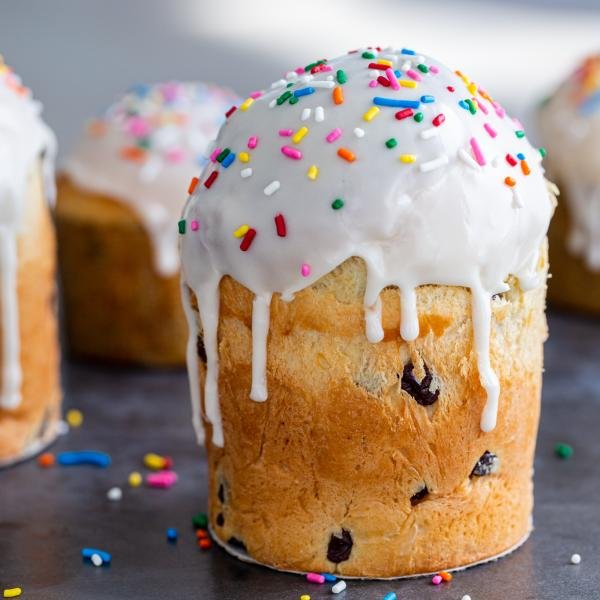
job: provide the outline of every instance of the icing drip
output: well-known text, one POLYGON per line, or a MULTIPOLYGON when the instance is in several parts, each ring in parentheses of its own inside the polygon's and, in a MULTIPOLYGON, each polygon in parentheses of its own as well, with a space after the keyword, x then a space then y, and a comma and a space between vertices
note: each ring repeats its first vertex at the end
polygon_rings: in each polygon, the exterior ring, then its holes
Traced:
POLYGON ((0 300, 2 323, 2 388, 0 394, 0 408, 15 409, 20 405, 22 374, 21 369, 19 315, 17 284, 18 266, 17 239, 24 227, 28 180, 41 158, 46 198, 49 202, 54 202, 54 160, 56 153, 56 142, 53 134, 40 118, 41 104, 32 98, 30 90, 23 86, 20 78, 0 59, 0 300))
MULTIPOLYGON (((383 64, 374 50, 351 54, 325 63, 314 63, 278 83, 230 116, 217 138, 218 160, 206 168, 182 215, 185 223, 201 222, 202 227, 191 232, 189 227, 181 237, 182 279, 197 294, 208 360, 204 399, 206 416, 213 426, 213 444, 224 444, 218 400, 218 281, 227 274, 254 293, 252 324, 252 385, 247 394, 255 401, 266 401, 268 391, 266 377, 269 307, 273 292, 288 301, 353 256, 365 260, 367 271, 364 311, 366 339, 375 344, 383 339, 380 292, 387 286, 398 287, 401 311, 400 336, 410 342, 419 336, 417 289, 425 284, 459 286, 471 289, 474 345, 480 380, 488 398, 480 420, 483 432, 493 430, 497 419, 499 384, 490 359, 492 295, 508 290, 507 277, 515 275, 524 289, 538 283, 535 272, 553 208, 536 149, 532 148, 520 128, 489 95, 460 72, 453 73, 432 59, 405 51, 386 50, 383 64), (393 69, 387 76, 397 80, 394 86, 381 83, 384 69, 393 69), (238 165, 236 158, 253 166, 238 165)), ((189 318, 194 337, 197 333, 194 318, 189 318)))

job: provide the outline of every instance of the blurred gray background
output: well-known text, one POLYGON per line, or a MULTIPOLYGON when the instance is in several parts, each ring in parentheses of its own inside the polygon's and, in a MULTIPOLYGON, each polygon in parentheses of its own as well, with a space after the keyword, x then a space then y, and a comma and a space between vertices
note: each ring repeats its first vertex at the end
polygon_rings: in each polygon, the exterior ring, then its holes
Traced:
POLYGON ((132 83, 176 79, 200 79, 228 85, 242 94, 267 85, 287 70, 317 58, 334 56, 363 45, 385 45, 413 47, 467 73, 526 121, 531 107, 557 84, 587 52, 600 51, 600 0, 454 0, 369 0, 229 0, 217 3, 192 0, 0 0, 0 51, 45 105, 45 118, 58 134, 62 157, 72 146, 87 119, 101 111, 132 83))

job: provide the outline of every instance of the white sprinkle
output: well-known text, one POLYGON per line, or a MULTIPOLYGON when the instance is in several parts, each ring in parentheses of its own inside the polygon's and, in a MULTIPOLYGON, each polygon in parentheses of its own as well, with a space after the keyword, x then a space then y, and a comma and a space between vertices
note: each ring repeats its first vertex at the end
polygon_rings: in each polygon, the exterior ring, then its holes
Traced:
POLYGON ((471 600, 471 596, 467 594, 462 597, 462 600, 471 600))
POLYGON ((313 80, 314 78, 315 77, 311 74, 306 74, 300 77, 300 79, 301 82, 307 83, 313 80))
POLYGON ((439 135, 439 127, 433 127, 428 129, 421 131, 420 136, 423 139, 429 139, 439 135))
POLYGON ((442 155, 432 160, 421 164, 420 164, 419 168, 421 172, 428 172, 437 169, 449 163, 447 155, 442 155))
POLYGON ((312 87, 317 88, 332 88, 336 85, 334 81, 326 81, 320 80, 318 81, 313 81, 311 84, 312 87))
POLYGON ((476 162, 473 158, 464 148, 460 148, 458 152, 458 157, 469 166, 475 170, 480 171, 481 169, 480 165, 476 162))
POLYGON ((331 589, 332 594, 336 594, 340 593, 345 590, 347 586, 345 581, 344 580, 340 580, 334 584, 331 589))
POLYGON ((285 86, 286 84, 287 86, 287 82, 285 79, 281 79, 272 83, 270 87, 272 88, 270 89, 277 89, 285 86))
POLYGON ((381 74, 379 70, 371 69, 369 71, 369 77, 372 79, 377 79, 380 75, 381 74))
POLYGON ((333 75, 328 75, 326 78, 327 81, 333 81, 333 75))
POLYGON ((365 133, 365 132, 362 128, 356 127, 353 131, 354 135, 358 138, 360 138, 364 137, 365 133))
POLYGON ((247 178, 251 176, 253 172, 252 170, 253 169, 248 167, 241 170, 240 174, 242 178, 247 178))
POLYGON ((312 109, 310 108, 305 108, 302 110, 301 117, 301 121, 305 121, 309 119, 311 115, 312 111, 312 109))
POLYGON ((273 99, 273 100, 269 102, 269 108, 274 108, 276 105, 276 98, 273 99))
POLYGON ((517 187, 512 187, 513 199, 513 206, 516 208, 523 208, 524 205, 519 192, 516 188, 517 187))
POLYGON ((294 80, 298 79, 298 74, 294 71, 290 71, 286 73, 286 79, 290 80, 294 80))
POLYGON ((90 559, 94 566, 98 567, 102 566, 103 562, 103 561, 100 555, 96 553, 94 553, 90 558, 90 559))
POLYGON ((321 106, 317 106, 315 109, 315 120, 316 122, 320 122, 324 121, 325 117, 324 108, 321 106))
POLYGON ((578 554, 573 554, 570 559, 571 564, 576 565, 580 564, 581 562, 581 556, 578 554))
POLYGON ((402 64, 401 69, 403 71, 408 71, 411 67, 412 66, 410 61, 408 60, 407 60, 402 64))
POLYGON ((117 487, 113 487, 108 490, 107 495, 108 500, 113 501, 120 501, 122 498, 122 492, 121 488, 117 487))
POLYGON ((280 187, 280 182, 276 180, 275 180, 270 183, 264 188, 264 194, 268 196, 270 196, 277 191, 280 187))

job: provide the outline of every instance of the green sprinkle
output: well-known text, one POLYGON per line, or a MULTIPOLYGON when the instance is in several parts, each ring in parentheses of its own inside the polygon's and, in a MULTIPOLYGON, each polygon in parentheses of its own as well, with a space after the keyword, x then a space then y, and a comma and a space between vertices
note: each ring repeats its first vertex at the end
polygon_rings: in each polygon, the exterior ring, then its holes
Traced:
POLYGON ((371 53, 373 52, 366 51, 362 53, 362 58, 367 59, 373 59, 375 58, 375 54, 371 53))
POLYGON ((217 155, 216 159, 220 164, 230 153, 231 152, 229 148, 226 148, 223 150, 217 155))
POLYGON ((428 73, 429 72, 429 68, 424 64, 420 64, 416 66, 420 71, 424 73, 428 73))
POLYGON ((291 82, 287 84, 286 87, 287 88, 289 88, 293 86, 294 84, 294 82, 291 82))
POLYGON ((277 99, 276 103, 277 105, 281 105, 292 96, 292 92, 288 90, 287 90, 277 99))
POLYGON ((337 198, 332 202, 331 207, 335 210, 337 210, 343 207, 344 206, 344 202, 341 198, 337 198))
POLYGON ((564 460, 570 459, 574 453, 573 448, 569 445, 565 443, 557 443, 554 448, 555 455, 560 458, 564 460))
POLYGON ((292 96, 289 100, 289 104, 292 105, 293 105, 299 102, 299 98, 295 96, 292 96))
POLYGON ((347 76, 345 72, 345 71, 341 69, 337 71, 336 75, 338 83, 343 84, 347 83, 347 76))
POLYGON ((151 142, 149 138, 142 138, 137 141, 136 145, 141 148, 148 149, 151 147, 151 142))
POLYGON ((421 112, 417 112, 413 117, 415 121, 419 123, 423 121, 424 117, 423 113, 421 112))
POLYGON ((208 519, 206 514, 201 512, 193 516, 192 521, 193 525, 195 528, 204 529, 208 526, 208 519))
POLYGON ((547 151, 544 147, 540 147, 538 150, 542 158, 545 158, 547 155, 547 151))
POLYGON ((464 101, 468 104, 470 113, 473 115, 475 115, 477 111, 477 109, 474 103, 471 99, 467 99, 464 101))
POLYGON ((186 230, 186 221, 182 219, 178 221, 178 230, 181 235, 185 234, 186 230))
POLYGON ((397 146, 397 140, 394 138, 389 138, 385 143, 385 144, 387 147, 387 148, 391 149, 397 146))
POLYGON ((521 139, 525 137, 525 132, 522 130, 516 130, 515 133, 517 138, 521 139))

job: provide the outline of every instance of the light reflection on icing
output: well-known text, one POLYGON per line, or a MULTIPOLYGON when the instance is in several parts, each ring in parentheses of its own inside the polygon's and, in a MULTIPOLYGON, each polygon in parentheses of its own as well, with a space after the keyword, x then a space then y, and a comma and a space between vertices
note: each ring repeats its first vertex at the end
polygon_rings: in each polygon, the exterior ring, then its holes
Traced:
MULTIPOLYGON (((400 334, 407 342, 418 338, 417 287, 429 284, 469 287, 472 294, 474 346, 481 384, 486 391, 487 402, 481 418, 481 430, 490 431, 496 426, 499 385, 490 361, 491 296, 506 290, 508 275, 516 275, 523 287, 538 283, 536 268, 553 207, 544 178, 539 153, 517 132, 521 126, 467 79, 462 79, 432 59, 385 51, 395 58, 395 68, 409 61, 414 69, 418 60, 439 67, 439 71, 423 73, 417 88, 368 87, 372 78, 361 53, 330 60, 331 73, 304 74, 294 80, 292 91, 309 85, 316 91, 301 97, 297 105, 275 103, 282 93, 281 86, 257 99, 245 113, 236 112, 221 130, 216 144, 233 152, 247 151, 247 140, 256 135, 260 143, 249 152, 254 174, 249 179, 238 177, 243 166, 235 161, 227 170, 210 164, 201 177, 203 183, 215 170, 220 174, 209 190, 201 184, 188 201, 183 214, 186 221, 197 220, 204 225, 196 232, 189 231, 181 238, 182 278, 198 298, 208 360, 204 404, 207 418, 212 424, 214 445, 224 444, 218 397, 218 284, 222 276, 229 275, 254 293, 252 336, 252 388, 247 393, 255 400, 265 400, 268 308, 273 292, 287 299, 312 284, 351 257, 364 259, 368 273, 364 298, 366 338, 375 343, 383 338, 380 293, 387 285, 398 287, 401 308, 400 334), (398 109, 379 103, 380 110, 370 121, 363 116, 373 106, 373 98, 417 100, 424 95, 435 96, 435 103, 422 103, 418 109, 425 116, 418 124, 413 118, 400 119, 393 116, 398 109), (291 160, 279 148, 289 142, 277 132, 306 126, 309 130, 297 145, 303 159, 291 160), (339 69, 345 70, 344 103, 334 104, 331 88, 319 85, 339 69), (257 233, 250 246, 240 250, 240 241, 231 234, 246 222, 257 233), (476 93, 490 105, 475 114, 457 104, 476 93), (420 135, 440 112, 446 115, 436 136, 420 135), (506 153, 526 156, 531 173, 526 175, 524 165, 512 166, 504 159, 506 153), (282 213, 287 223, 287 237, 277 237, 272 219, 282 213), (324 106, 326 118, 320 121, 302 118, 309 107, 314 116, 317 106, 324 106), (506 177, 514 177, 523 206, 515 206, 513 190, 504 183, 506 177), (344 146, 357 156, 353 163, 341 160, 337 151, 344 146), (267 196, 264 187, 275 179, 281 183, 277 193, 267 196), (339 140, 330 145, 324 138, 338 127, 342 132, 339 140), (474 168, 472 139, 475 138, 480 163, 474 168), (310 164, 319 167, 318 178, 306 176, 310 164), (332 210, 334 198, 343 198, 343 209, 332 210), (308 276, 301 276, 301 265, 311 265, 308 276), (392 149, 384 143, 393 136, 398 144, 392 149), (359 139, 352 132, 359 126, 366 133, 359 139), (414 162, 400 160, 400 156, 415 156, 414 162), (466 151, 473 160, 460 158, 466 151)), ((192 372, 198 367, 195 355, 188 366, 192 372)))

